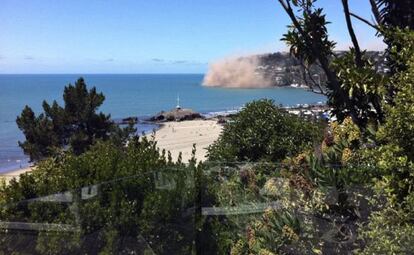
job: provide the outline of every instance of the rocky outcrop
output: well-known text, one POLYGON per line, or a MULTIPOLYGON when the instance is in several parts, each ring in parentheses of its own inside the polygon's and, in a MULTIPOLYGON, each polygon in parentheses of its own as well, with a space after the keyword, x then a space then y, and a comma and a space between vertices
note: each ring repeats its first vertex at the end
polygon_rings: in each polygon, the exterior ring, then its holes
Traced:
POLYGON ((133 124, 137 124, 138 122, 138 117, 132 116, 133 117, 128 117, 120 119, 115 119, 113 120, 116 124, 121 125, 126 125, 132 122, 133 124))
POLYGON ((138 117, 128 117, 123 119, 122 118, 122 123, 123 123, 127 124, 131 122, 134 123, 138 123, 138 117))
POLYGON ((204 119, 204 118, 201 114, 190 109, 185 109, 177 108, 170 111, 164 112, 166 111, 162 111, 149 119, 151 121, 157 122, 172 121, 181 121, 199 119, 204 119))

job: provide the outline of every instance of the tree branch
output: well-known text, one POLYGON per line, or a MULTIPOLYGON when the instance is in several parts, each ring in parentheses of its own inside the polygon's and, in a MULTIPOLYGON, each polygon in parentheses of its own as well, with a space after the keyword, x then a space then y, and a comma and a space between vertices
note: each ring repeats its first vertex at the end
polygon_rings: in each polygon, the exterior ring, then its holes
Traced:
POLYGON ((303 70, 304 81, 312 91, 313 92, 318 94, 327 95, 327 92, 324 91, 321 85, 320 79, 320 75, 319 78, 319 83, 318 83, 314 80, 309 68, 302 62, 304 61, 300 61, 300 64, 303 70), (317 91, 312 87, 316 84, 319 89, 319 91, 317 91), (313 84, 308 83, 307 79, 307 75, 312 83, 313 84))
POLYGON ((371 27, 379 32, 380 32, 380 28, 377 25, 373 24, 367 20, 356 14, 352 13, 350 13, 351 16, 357 19, 371 27))
POLYGON ((351 38, 355 51, 355 60, 357 67, 362 68, 363 66, 362 55, 360 47, 356 36, 353 28, 351 18, 349 9, 348 0, 342 0, 342 5, 343 5, 346 22, 349 34, 351 38))
POLYGON ((286 2, 283 0, 278 0, 279 2, 285 10, 288 15, 292 21, 295 27, 299 32, 302 36, 306 36, 306 35, 302 29, 302 28, 300 25, 300 24, 296 18, 290 4, 290 0, 286 0, 286 2))
POLYGON ((340 81, 338 79, 335 72, 331 70, 329 60, 326 56, 322 56, 320 51, 318 47, 314 44, 308 34, 305 33, 297 19, 290 5, 290 0, 278 0, 281 5, 290 18, 294 26, 304 39, 307 45, 309 45, 313 55, 318 59, 320 64, 326 75, 330 85, 334 93, 349 107, 350 115, 352 119, 355 124, 361 127, 363 125, 362 121, 358 116, 358 111, 354 108, 353 104, 345 91, 341 87, 340 81))

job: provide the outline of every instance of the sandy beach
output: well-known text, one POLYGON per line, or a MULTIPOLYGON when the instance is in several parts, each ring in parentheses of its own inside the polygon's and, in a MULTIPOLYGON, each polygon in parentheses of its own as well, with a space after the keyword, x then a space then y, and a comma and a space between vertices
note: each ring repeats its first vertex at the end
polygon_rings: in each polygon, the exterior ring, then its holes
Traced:
POLYGON ((222 126, 217 123, 217 120, 191 120, 193 121, 171 122, 166 122, 155 134, 155 139, 159 148, 164 149, 171 152, 173 160, 177 159, 180 152, 182 152, 182 158, 183 162, 187 162, 191 157, 191 155, 193 144, 196 144, 196 158, 199 162, 204 160, 207 152, 206 148, 214 142, 219 136, 222 130, 222 126))
MULTIPOLYGON (((206 148, 214 142, 219 136, 222 130, 222 125, 217 124, 217 120, 191 120, 193 121, 171 122, 166 122, 155 134, 155 139, 159 148, 164 149, 171 152, 172 157, 174 161, 177 160, 179 153, 182 152, 182 158, 183 162, 187 162, 191 157, 191 155, 193 144, 196 144, 196 157, 198 161, 204 161, 207 152, 206 148)), ((31 171, 33 167, 28 167, 6 172, 0 174, 0 177, 5 179, 6 183, 14 177, 18 177, 20 174, 31 171)))
POLYGON ((18 179, 20 175, 21 174, 32 171, 33 167, 26 167, 24 168, 18 169, 6 172, 0 174, 0 179, 4 179, 6 182, 7 183, 13 178, 14 178, 18 179))

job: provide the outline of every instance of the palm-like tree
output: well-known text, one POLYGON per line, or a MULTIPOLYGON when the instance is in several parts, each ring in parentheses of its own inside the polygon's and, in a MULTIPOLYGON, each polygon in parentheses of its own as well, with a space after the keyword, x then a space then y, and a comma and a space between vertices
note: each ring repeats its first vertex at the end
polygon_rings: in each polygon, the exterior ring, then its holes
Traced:
POLYGON ((403 28, 409 28, 414 31, 414 0, 370 0, 373 7, 374 15, 377 10, 376 20, 382 25, 403 28))

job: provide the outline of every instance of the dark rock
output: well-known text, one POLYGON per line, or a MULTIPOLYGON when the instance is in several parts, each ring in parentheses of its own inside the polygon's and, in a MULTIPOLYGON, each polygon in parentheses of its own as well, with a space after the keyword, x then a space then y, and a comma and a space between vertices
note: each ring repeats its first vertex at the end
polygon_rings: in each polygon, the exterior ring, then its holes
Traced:
POLYGON ((203 117, 201 114, 190 109, 185 109, 177 108, 167 112, 163 111, 150 118, 150 121, 156 121, 160 122, 165 121, 181 121, 199 119, 203 119, 203 117))
POLYGON ((138 117, 129 117, 122 119, 123 124, 124 123, 128 123, 130 122, 137 123, 138 121, 138 117))
POLYGON ((161 112, 150 118, 149 121, 164 121, 165 119, 165 113, 166 112, 162 111, 161 112))
POLYGON ((139 123, 138 122, 138 117, 137 117, 131 116, 133 117, 129 117, 121 119, 114 120, 115 123, 119 125, 125 125, 130 123, 131 122, 135 124, 139 123))

